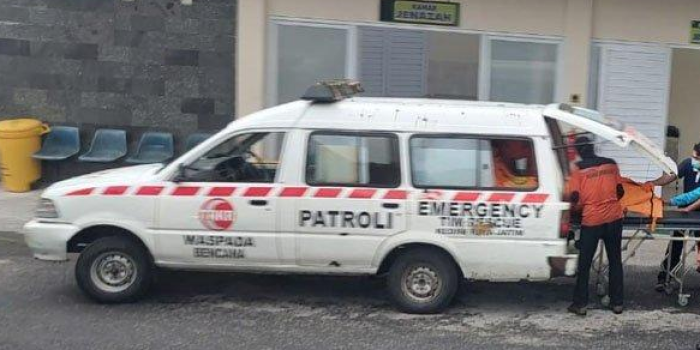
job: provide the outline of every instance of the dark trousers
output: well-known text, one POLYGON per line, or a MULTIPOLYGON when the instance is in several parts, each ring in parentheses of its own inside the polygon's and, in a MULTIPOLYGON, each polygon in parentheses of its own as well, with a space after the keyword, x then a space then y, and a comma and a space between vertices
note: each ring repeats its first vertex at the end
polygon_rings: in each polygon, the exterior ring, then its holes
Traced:
POLYGON ((573 301, 574 305, 578 307, 583 307, 587 305, 589 290, 588 286, 591 264, 597 248, 599 240, 603 240, 609 264, 609 293, 611 306, 621 306, 623 303, 623 275, 621 245, 622 231, 622 219, 608 223, 594 226, 581 226, 580 241, 580 251, 579 255, 577 279, 573 301))
MULTIPOLYGON (((673 270, 679 263, 683 247, 683 241, 671 241, 668 245, 666 251, 666 255, 664 259, 661 264, 661 270, 658 275, 658 282, 665 282, 666 276, 666 267, 669 266, 669 270, 673 270), (669 264, 669 260, 670 258, 670 266, 669 264)), ((683 237, 683 231, 674 231, 672 235, 674 237, 683 237)), ((693 231, 692 234, 696 237, 700 237, 700 231, 693 231)))

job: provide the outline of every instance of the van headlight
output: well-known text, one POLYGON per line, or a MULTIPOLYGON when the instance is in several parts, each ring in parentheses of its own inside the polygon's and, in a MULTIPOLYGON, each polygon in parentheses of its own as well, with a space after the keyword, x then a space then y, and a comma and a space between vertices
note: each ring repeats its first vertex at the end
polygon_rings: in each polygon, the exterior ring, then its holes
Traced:
POLYGON ((59 213, 53 201, 49 199, 41 198, 39 203, 36 209, 35 213, 35 217, 40 218, 59 218, 59 213))

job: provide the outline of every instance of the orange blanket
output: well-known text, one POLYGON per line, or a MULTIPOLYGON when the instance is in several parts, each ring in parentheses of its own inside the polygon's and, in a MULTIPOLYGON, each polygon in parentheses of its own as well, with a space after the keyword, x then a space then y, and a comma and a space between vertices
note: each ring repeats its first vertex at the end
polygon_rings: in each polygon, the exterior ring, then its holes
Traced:
POLYGON ((656 219, 663 217, 663 203, 662 199, 655 195, 653 191, 653 186, 651 186, 636 182, 628 178, 623 178, 622 184, 625 192, 623 197, 620 201, 625 212, 632 212, 652 218, 651 230, 655 230, 656 219))

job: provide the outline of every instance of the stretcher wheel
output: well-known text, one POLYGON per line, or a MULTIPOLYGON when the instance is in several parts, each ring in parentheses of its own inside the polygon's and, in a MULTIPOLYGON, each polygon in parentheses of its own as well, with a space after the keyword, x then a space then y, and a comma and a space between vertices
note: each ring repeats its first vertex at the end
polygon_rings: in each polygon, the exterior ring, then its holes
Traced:
POLYGON ((606 290, 605 285, 602 283, 598 283, 597 286, 597 296, 602 298, 602 297, 606 296, 607 291, 606 290))
POLYGON ((671 283, 667 283, 665 284, 664 285, 664 290, 665 294, 670 295, 673 293, 674 289, 672 284, 671 283))
POLYGON ((608 307, 610 304, 610 297, 607 295, 603 295, 605 296, 602 296, 600 301, 601 303, 604 307, 608 307))
POLYGON ((678 298, 677 302, 679 306, 684 307, 688 305, 689 301, 689 296, 687 295, 679 295, 678 298))

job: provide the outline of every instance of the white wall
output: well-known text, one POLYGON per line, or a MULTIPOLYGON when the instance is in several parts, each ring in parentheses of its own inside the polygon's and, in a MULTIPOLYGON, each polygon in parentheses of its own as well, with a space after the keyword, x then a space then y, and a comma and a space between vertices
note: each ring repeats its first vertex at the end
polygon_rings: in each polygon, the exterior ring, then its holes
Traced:
MULTIPOLYGON (((460 28, 467 29, 493 31, 526 33, 546 35, 563 35, 565 26, 564 15, 567 1, 557 0, 458 0, 461 6, 460 28)), ((380 0, 268 0, 270 15, 277 16, 371 22, 379 22, 379 16, 380 0)))
MULTIPOLYGON (((589 64, 589 50, 591 38, 606 40, 684 44, 688 44, 690 20, 700 18, 700 0, 457 0, 461 5, 460 30, 483 31, 510 34, 526 34, 565 37, 559 95, 560 101, 568 101, 572 94, 578 94, 585 102, 589 64)), ((280 17, 368 23, 379 23, 380 0, 240 0, 238 4, 237 90, 236 109, 240 116, 262 108, 265 104, 264 93, 265 80, 266 24, 270 17, 280 17)), ((431 28, 416 24, 415 28, 431 28)))
POLYGON ((266 0, 238 0, 237 36, 236 40, 235 103, 236 117, 243 116, 264 108, 265 104, 266 65, 267 27, 267 11, 266 0))
POLYGON ((593 37, 597 39, 663 43, 687 44, 689 40, 691 20, 700 19, 700 1, 696 0, 595 0, 593 8, 593 37))
POLYGON ((674 49, 673 54, 670 102, 669 109, 669 125, 676 125, 680 130, 681 137, 679 141, 679 159, 687 158, 692 152, 692 148, 695 143, 700 142, 700 100, 699 96, 700 88, 700 50, 686 49, 674 49))

